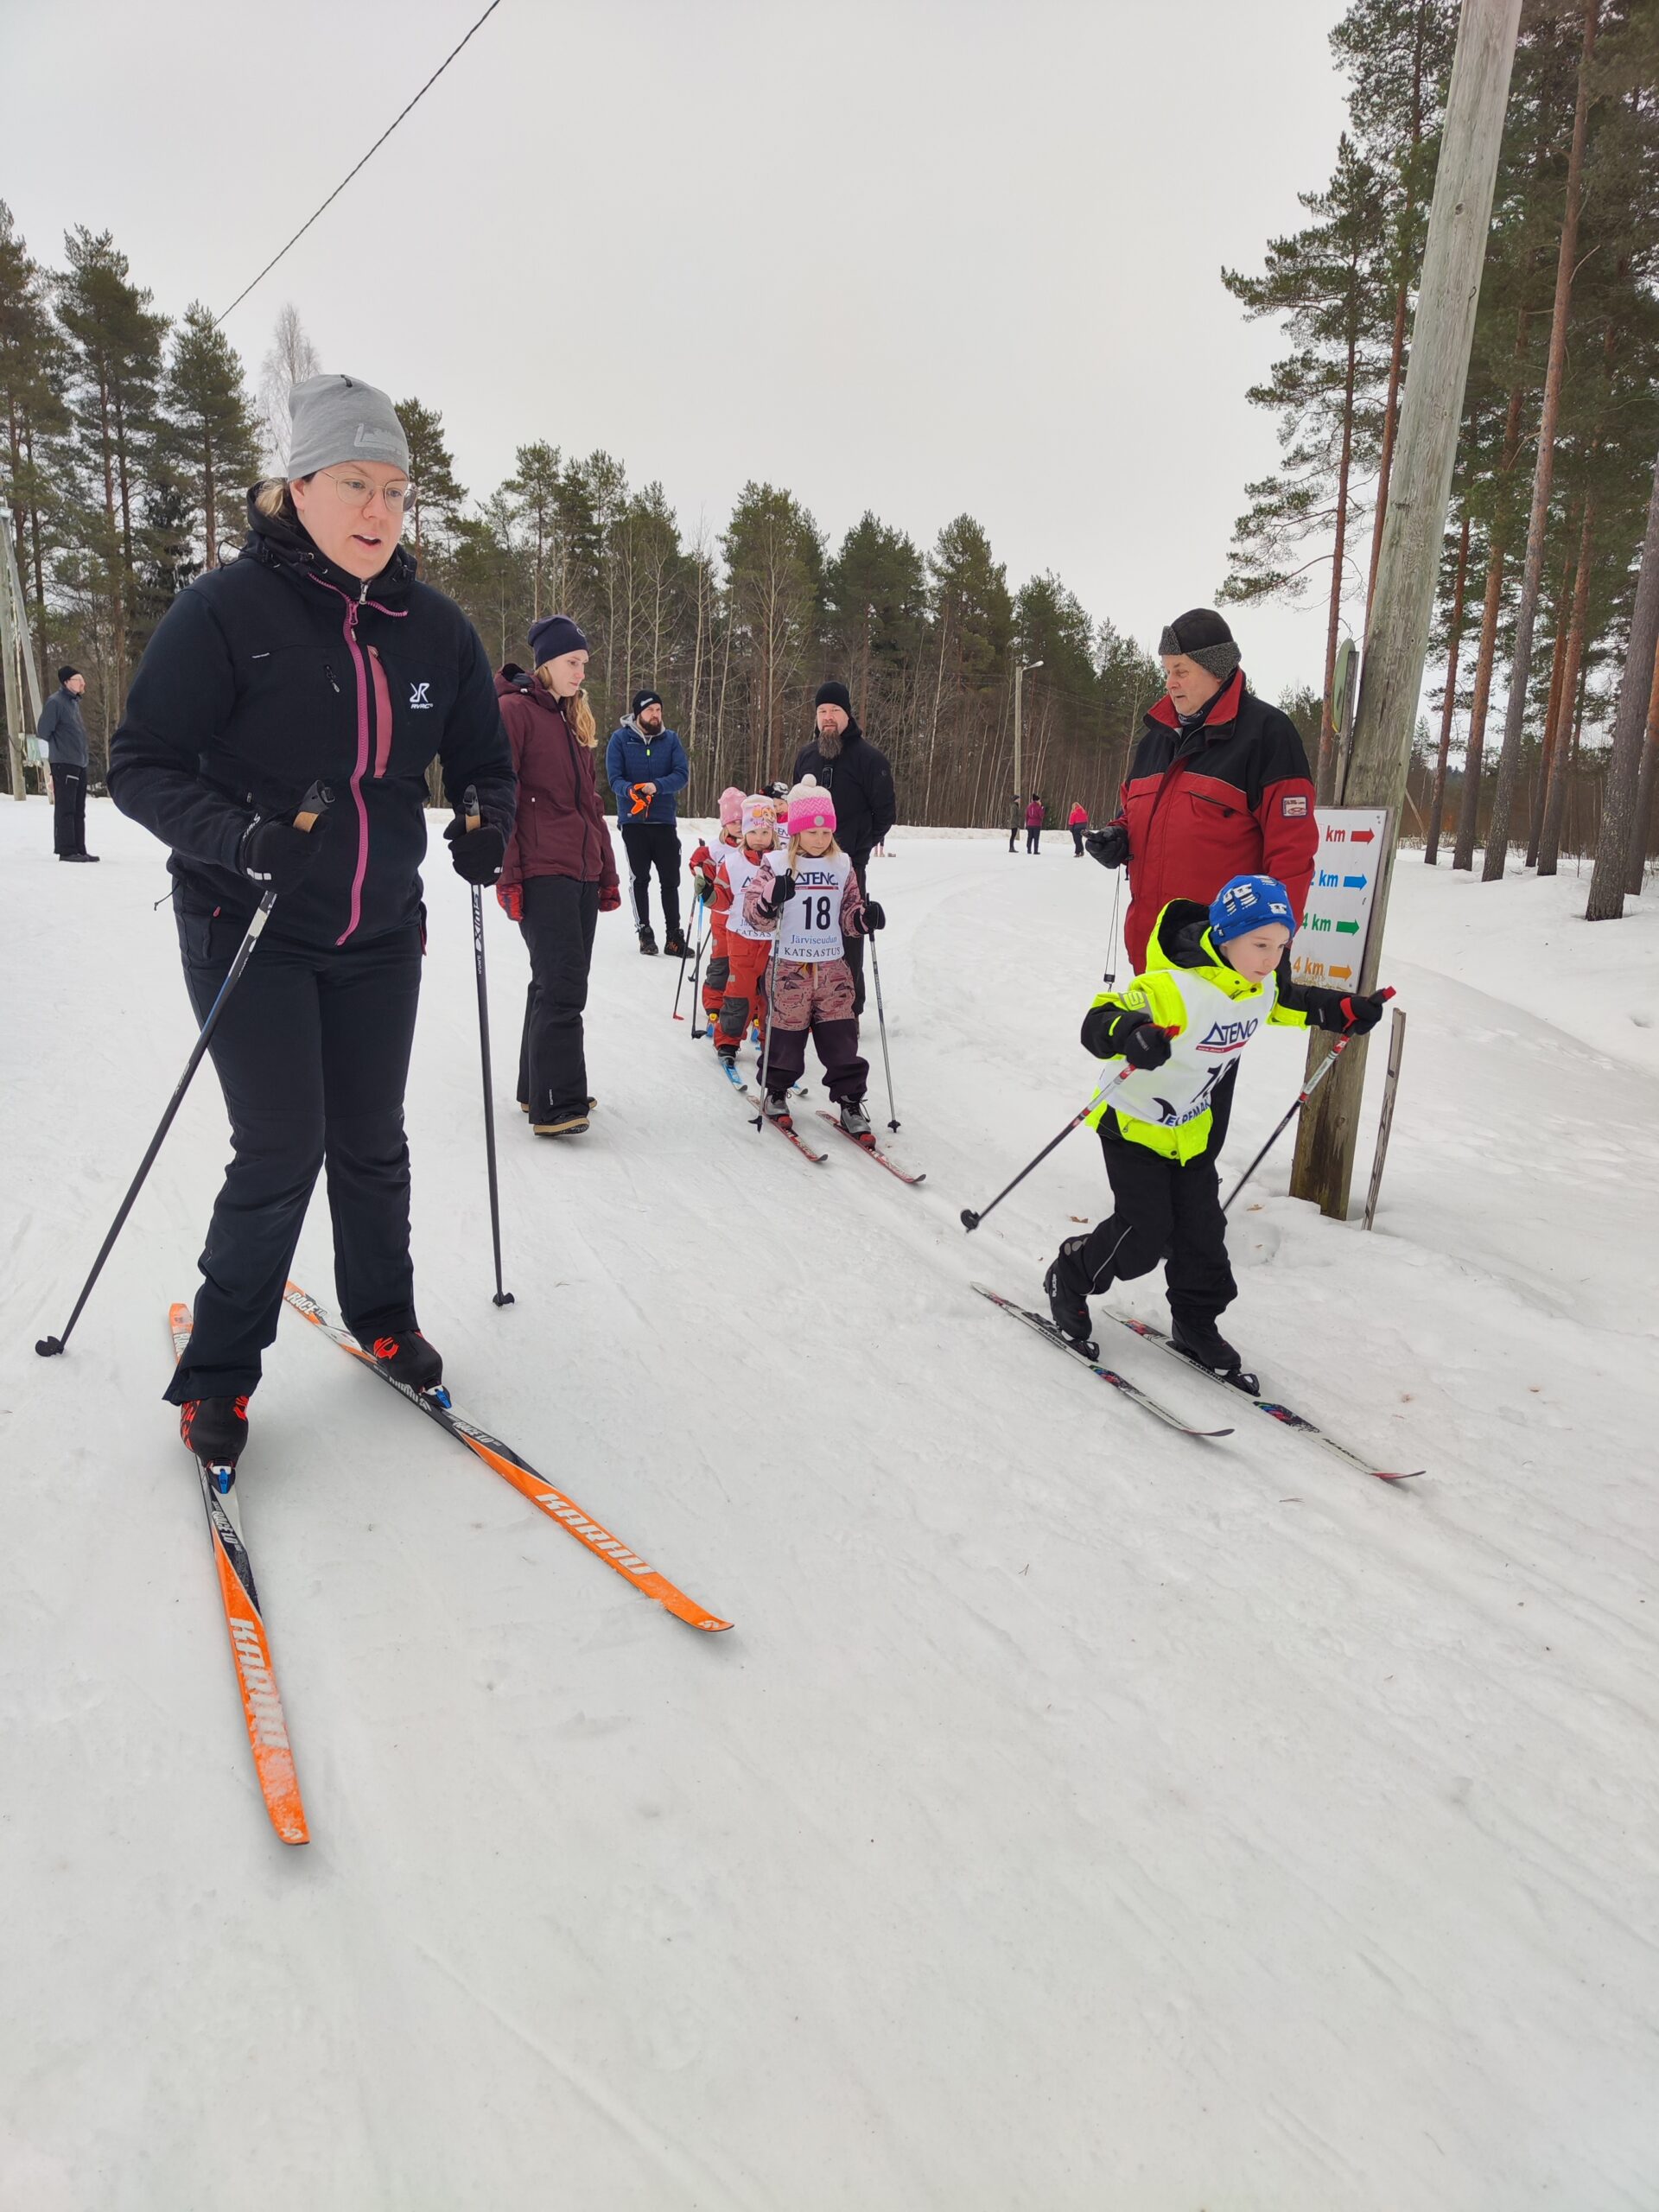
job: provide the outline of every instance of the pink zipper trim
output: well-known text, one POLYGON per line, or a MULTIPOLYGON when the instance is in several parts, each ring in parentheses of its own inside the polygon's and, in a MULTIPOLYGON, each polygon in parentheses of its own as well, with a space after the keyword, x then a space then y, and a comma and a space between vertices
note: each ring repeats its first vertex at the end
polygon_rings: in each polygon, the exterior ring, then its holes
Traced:
MULTIPOLYGON (((336 940, 336 946, 342 945, 360 925, 362 886, 366 874, 369 844, 368 817, 360 785, 369 766, 370 740, 369 679, 363 651, 355 634, 360 601, 355 601, 323 579, 314 575, 312 579, 342 599, 347 608, 342 631, 355 670, 357 701, 357 756, 350 787, 358 821, 359 850, 353 880, 347 926, 336 940)), ((382 734, 377 773, 383 773, 390 747, 391 715, 389 690, 377 658, 375 664, 377 709, 385 709, 379 723, 382 734)), ((366 602, 383 613, 402 620, 404 611, 388 608, 378 602, 366 602)))
POLYGON ((372 648, 368 648, 373 685, 376 734, 374 774, 377 779, 384 778, 388 766, 392 729, 392 711, 388 681, 380 658, 372 648))

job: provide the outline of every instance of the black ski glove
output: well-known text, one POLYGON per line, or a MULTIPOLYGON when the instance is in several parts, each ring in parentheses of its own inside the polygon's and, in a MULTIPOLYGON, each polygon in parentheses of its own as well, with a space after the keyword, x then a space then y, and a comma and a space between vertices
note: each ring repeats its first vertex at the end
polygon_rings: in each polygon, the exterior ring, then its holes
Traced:
POLYGON ((796 879, 792 871, 786 870, 781 877, 777 879, 771 899, 765 904, 764 912, 774 920, 781 914, 795 891, 796 879))
POLYGON ((456 816, 443 833, 451 848, 452 863, 457 874, 471 886, 486 887, 496 882, 505 864, 505 841, 500 830, 486 823, 468 831, 463 817, 456 816))
POLYGON ((886 921, 885 912, 880 903, 871 899, 865 899, 862 912, 861 933, 869 936, 885 927, 886 921))
POLYGON ((1122 1056, 1136 1068, 1147 1071, 1161 1066, 1170 1059, 1172 1049, 1171 1039, 1164 1028, 1154 1022, 1149 1015, 1140 1015, 1126 1033, 1120 1032, 1122 1056))
POLYGON ((281 817, 267 818, 256 815, 243 836, 238 854, 239 868, 262 891, 285 896, 298 889, 319 855, 329 817, 326 803, 308 830, 296 827, 295 817, 302 808, 281 817))
POLYGON ((1092 831, 1085 836, 1084 845, 1092 858, 1109 869, 1122 867, 1130 856, 1128 830, 1123 824, 1114 823, 1100 830, 1092 831))
POLYGON ((1327 1025, 1350 1034, 1367 1034, 1380 1022, 1388 1000, 1394 995, 1392 990, 1385 990, 1372 995, 1344 995, 1339 1002, 1339 1019, 1327 1025))

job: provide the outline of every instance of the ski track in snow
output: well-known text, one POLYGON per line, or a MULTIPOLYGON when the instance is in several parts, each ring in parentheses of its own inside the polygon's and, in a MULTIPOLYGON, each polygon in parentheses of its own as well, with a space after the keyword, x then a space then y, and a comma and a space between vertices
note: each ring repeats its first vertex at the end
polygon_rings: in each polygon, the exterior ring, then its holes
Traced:
MULTIPOLYGON (((970 1237, 960 1229, 1090 1093, 1077 1027, 1107 960, 1112 880, 1053 844, 1033 870, 1001 837, 898 833, 875 878, 893 924, 879 942, 908 1191, 840 1147, 816 1170, 759 1131, 671 1007, 677 963, 639 959, 624 921, 601 917, 588 1028, 593 1131, 570 1145, 531 1140, 511 1095, 526 961, 493 904, 488 934, 508 1310, 493 1308, 467 897, 440 849, 427 873, 432 939, 409 1101, 420 1307, 461 1404, 734 1630, 705 1638, 674 1622, 293 1315, 270 1354, 240 1488, 314 1841, 284 1851, 266 1824, 250 1762, 194 1473, 162 1404, 168 1300, 186 1296, 228 1141, 212 1072, 200 1076, 64 1359, 42 1363, 192 1041, 157 846, 94 800, 95 878, 54 864, 47 805, 0 804, 7 1269, 0 1286, 0 2212, 443 2212, 471 2207, 1166 2212, 1609 2212, 1659 2202, 1659 1784, 1654 1446, 1659 1419, 1659 894, 1611 926, 1581 924, 1582 882, 1480 884, 1402 856, 1384 968, 1411 1020, 1383 1204, 1371 1236, 1288 1199, 1289 1135, 1233 1212, 1234 1335, 1271 1390, 1420 1483, 1371 1484, 1126 1338, 1112 1361, 1174 1408, 1236 1428, 1217 1444, 1173 1437, 969 1292, 976 1276, 1033 1305, 1054 1243, 1109 1204, 1096 1143, 1079 1131, 970 1237)), ((1227 1154, 1236 1173, 1294 1095, 1301 1047, 1274 1034, 1252 1051, 1227 1154)), ((322 1201, 302 1236, 296 1278, 336 1306, 322 1201)), ((877 1135, 890 1141, 874 993, 864 1036, 877 1135)), ((1363 1197, 1385 1049, 1372 1049, 1356 1185, 1363 1197)), ((1161 1319, 1152 1278, 1116 1295, 1161 1319)))

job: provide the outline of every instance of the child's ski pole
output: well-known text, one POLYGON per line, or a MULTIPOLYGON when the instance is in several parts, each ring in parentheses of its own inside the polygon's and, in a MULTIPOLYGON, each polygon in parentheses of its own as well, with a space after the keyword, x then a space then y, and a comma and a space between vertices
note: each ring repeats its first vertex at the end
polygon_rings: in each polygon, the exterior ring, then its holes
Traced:
POLYGON ((781 933, 781 913, 778 918, 778 931, 764 970, 762 987, 764 992, 766 1017, 761 1058, 760 1077, 761 1105, 753 1122, 758 1130, 761 1129, 765 1118, 765 1103, 768 1090, 771 1050, 773 1033, 773 977, 778 955, 778 946, 781 933))
MULTIPOLYGON (((1112 1080, 1094 1096, 1051 1141, 982 1210, 963 1209, 959 1217, 966 1231, 970 1232, 1073 1131, 1086 1120, 1105 1097, 1130 1074, 1136 1071, 1133 1063, 1127 1064, 1112 1080)), ((1172 1038, 1179 1033, 1179 1025, 1165 1030, 1172 1038)))
MULTIPOLYGON (((1224 1214, 1228 1210, 1292 1120, 1295 1118, 1353 1039, 1352 1032, 1338 1036, 1328 1057, 1313 1076, 1306 1081, 1293 1103, 1236 1182, 1221 1207, 1224 1214)), ((1395 995, 1391 987, 1378 995, 1385 1000, 1395 995)))
POLYGON ((889 1095, 890 1118, 887 1126, 891 1131, 897 1132, 900 1125, 896 1117, 896 1108, 894 1104, 884 1008, 874 937, 873 933, 868 941, 870 959, 878 1009, 878 1022, 882 1045, 887 1085, 889 1095))
POLYGON ((672 1019, 677 1022, 683 1020, 678 1010, 685 978, 687 960, 690 957, 690 949, 682 938, 683 948, 673 1008, 672 1019))
POLYGON ((708 943, 711 925, 711 906, 705 906, 702 930, 698 938, 692 976, 693 988, 692 1038, 694 1041, 707 1033, 707 1027, 698 1027, 698 1014, 701 1005, 700 990, 701 965, 704 950, 708 943))

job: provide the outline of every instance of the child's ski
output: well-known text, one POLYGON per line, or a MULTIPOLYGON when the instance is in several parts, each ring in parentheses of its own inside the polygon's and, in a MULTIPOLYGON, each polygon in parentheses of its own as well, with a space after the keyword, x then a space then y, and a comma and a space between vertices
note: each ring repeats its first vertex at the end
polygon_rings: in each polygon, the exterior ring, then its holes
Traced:
POLYGON ((1243 1395, 1249 1403, 1285 1426, 1304 1433, 1322 1447, 1357 1470, 1389 1484, 1415 1478, 1423 1470, 1396 1471, 1382 1471, 1327 1433, 1313 1421, 1262 1394, 1255 1376, 1245 1375, 1236 1382, 1203 1366, 1178 1348, 1165 1332, 1153 1324, 1108 1309, 1108 1316, 1146 1341, 1155 1344, 1184 1365, 1243 1395))
POLYGON ((838 1116, 823 1109, 816 1109, 819 1117, 824 1120, 858 1148, 870 1157, 901 1182, 913 1186, 925 1180, 925 1172, 907 1173, 900 1168, 879 1149, 872 1135, 863 1137, 855 1136, 844 1128, 838 1116))
MULTIPOLYGON (((721 1059, 718 1064, 732 1085, 745 1097, 753 1103, 754 1096, 734 1064, 721 1059)), ((791 1097, 805 1096, 806 1085, 792 1085, 788 1094, 791 1097)))
POLYGON ((639 1589, 690 1626, 712 1632, 728 1629, 733 1624, 698 1605, 539 1474, 526 1459, 480 1427, 448 1400, 448 1393, 421 1392, 399 1381, 375 1361, 347 1331, 292 1281, 285 1287, 285 1303, 416 1407, 639 1589))
POLYGON ((1192 1427, 1137 1385, 1091 1357, 1096 1347, 1079 1347, 1071 1343, 1049 1319, 1008 1300, 977 1281, 970 1287, 1005 1312, 1021 1321, 1111 1385, 1165 1425, 1187 1436, 1218 1439, 1234 1433, 1231 1428, 1202 1429, 1192 1427))
POLYGON ((807 1159, 814 1164, 826 1164, 828 1155, 815 1150, 804 1141, 790 1118, 777 1119, 765 1115, 764 1110, 760 1118, 768 1125, 774 1128, 783 1135, 807 1159))
MULTIPOLYGON (((257 1775, 271 1824, 283 1842, 296 1845, 308 1842, 308 1831, 251 1562, 241 1529, 234 1468, 214 1466, 194 1454, 227 1627, 257 1775)), ((194 1325, 190 1308, 177 1302, 169 1308, 169 1325, 176 1357, 182 1357, 194 1325)))

